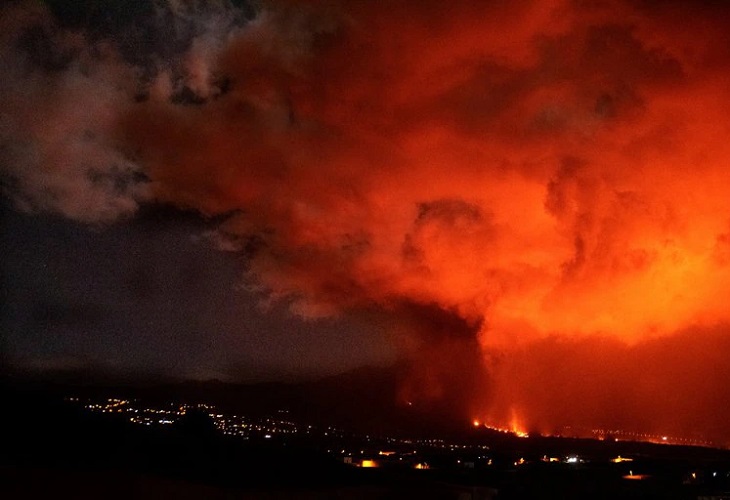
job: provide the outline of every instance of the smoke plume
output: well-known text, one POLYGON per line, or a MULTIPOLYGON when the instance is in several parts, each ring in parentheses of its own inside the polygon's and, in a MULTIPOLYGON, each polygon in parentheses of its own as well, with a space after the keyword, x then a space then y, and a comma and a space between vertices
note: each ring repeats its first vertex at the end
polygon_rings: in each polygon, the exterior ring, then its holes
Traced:
POLYGON ((288 300, 296 313, 311 318, 377 309, 391 317, 394 342, 413 360, 414 379, 403 391, 407 396, 440 397, 469 380, 481 388, 456 391, 477 417, 505 426, 516 414, 523 425, 553 433, 564 426, 620 426, 625 429, 688 435, 704 430, 713 439, 728 439, 720 410, 730 400, 722 354, 728 352, 730 318, 725 298, 730 290, 730 100, 730 11, 717 3, 622 1, 588 3, 568 0, 503 2, 363 1, 264 2, 245 9, 223 1, 204 8, 199 2, 181 0, 154 4, 143 33, 169 33, 135 52, 121 29, 103 34, 63 23, 37 4, 16 4, 2 11, 0 165, 6 192, 23 210, 52 211, 90 223, 106 223, 132 215, 140 204, 155 202, 195 210, 215 220, 220 247, 248 254, 247 278, 274 300, 288 300))

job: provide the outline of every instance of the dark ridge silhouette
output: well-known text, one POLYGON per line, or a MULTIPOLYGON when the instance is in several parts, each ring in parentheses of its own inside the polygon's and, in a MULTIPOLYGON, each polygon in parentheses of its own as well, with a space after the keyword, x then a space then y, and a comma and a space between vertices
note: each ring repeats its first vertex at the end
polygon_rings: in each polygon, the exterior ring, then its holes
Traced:
MULTIPOLYGON (((525 439, 467 426, 461 435, 476 443, 489 443, 494 466, 455 467, 449 455, 430 451, 423 456, 435 468, 426 471, 386 466, 379 469, 364 469, 348 466, 319 449, 295 440, 241 439, 220 434, 206 412, 192 409, 174 425, 149 427, 132 424, 120 415, 93 413, 64 400, 61 394, 74 388, 59 384, 42 386, 38 381, 5 380, 0 385, 3 408, 0 412, 0 499, 43 498, 139 498, 143 499, 162 498, 373 498, 478 499, 561 498, 695 499, 702 495, 719 495, 730 487, 730 451, 636 443, 541 437, 525 439), (577 453, 587 461, 574 465, 546 463, 539 459, 545 455, 565 457, 577 453), (633 463, 610 464, 608 458, 616 455, 633 456, 633 463), (622 478, 630 472, 647 479, 631 482, 622 478), (519 458, 526 460, 524 465, 513 464, 519 458)), ((214 382, 168 386, 197 395, 215 389, 222 394, 228 389, 239 395, 242 387, 214 382)), ((139 389, 151 396, 173 397, 161 385, 139 389)), ((104 393, 109 387, 85 387, 90 392, 104 393)), ((318 381, 327 392, 332 380, 318 381)), ((464 455, 464 460, 476 462, 476 457, 464 455)), ((274 385, 256 386, 257 392, 274 385)))
POLYGON ((13 384, 28 390, 37 390, 54 393, 60 396, 76 395, 86 397, 118 397, 137 398, 154 403, 181 402, 212 404, 228 412, 255 415, 272 414, 279 410, 286 410, 296 419, 318 425, 335 425, 366 433, 397 433, 413 435, 446 434, 463 429, 470 417, 455 411, 450 400, 417 401, 409 405, 398 395, 403 381, 409 375, 407 365, 401 364, 388 368, 363 367, 340 374, 298 382, 229 383, 216 380, 206 381, 182 381, 150 375, 129 376, 98 369, 16 373, 11 379, 13 384))

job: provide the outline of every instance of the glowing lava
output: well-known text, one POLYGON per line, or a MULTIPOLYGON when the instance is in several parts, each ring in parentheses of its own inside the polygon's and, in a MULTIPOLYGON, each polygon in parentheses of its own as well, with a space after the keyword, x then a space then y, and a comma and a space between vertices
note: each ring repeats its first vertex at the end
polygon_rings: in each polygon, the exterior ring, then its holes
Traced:
POLYGON ((509 426, 501 426, 496 424, 488 423, 481 423, 479 420, 475 419, 472 421, 472 425, 476 428, 482 426, 490 430, 508 434, 512 434, 520 438, 528 438, 530 435, 524 428, 519 425, 517 419, 513 418, 509 426))

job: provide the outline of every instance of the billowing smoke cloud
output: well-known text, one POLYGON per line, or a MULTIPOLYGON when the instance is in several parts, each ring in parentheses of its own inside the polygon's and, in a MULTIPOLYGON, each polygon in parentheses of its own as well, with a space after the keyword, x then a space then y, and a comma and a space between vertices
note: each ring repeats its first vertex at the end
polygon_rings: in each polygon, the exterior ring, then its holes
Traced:
POLYGON ((313 317, 375 309, 388 312, 397 345, 421 360, 415 385, 429 383, 421 394, 439 396, 458 383, 452 373, 467 372, 465 379, 482 381, 484 366, 490 381, 482 391, 463 393, 478 415, 502 424, 516 415, 527 425, 548 430, 567 425, 613 425, 659 432, 692 433, 698 425, 717 438, 727 439, 718 410, 729 399, 717 353, 727 352, 730 318, 724 299, 730 289, 730 168, 728 78, 730 71, 730 12, 717 3, 615 1, 596 5, 576 1, 442 2, 396 0, 375 6, 370 2, 268 2, 252 10, 250 18, 228 3, 204 12, 192 1, 157 6, 187 28, 161 58, 131 59, 122 42, 59 31, 48 14, 21 6, 4 13, 2 62, 6 75, 0 93, 10 104, 2 113, 2 170, 9 194, 28 209, 55 210, 86 222, 107 221, 133 212, 137 204, 152 200, 224 218, 216 233, 223 247, 249 253, 248 277, 272 299, 287 299, 298 314, 313 317), (31 26, 53 49, 53 59, 35 60, 27 38, 31 26))
POLYGON ((4 75, 0 87, 0 94, 3 104, 0 114, 0 150, 5 191, 23 208, 59 212, 66 216, 88 222, 113 219, 135 211, 138 202, 146 198, 146 189, 136 181, 142 174, 138 166, 116 148, 112 137, 118 113, 130 104, 127 87, 134 82, 129 68, 117 63, 112 54, 105 54, 104 47, 89 48, 80 36, 59 30, 46 11, 35 5, 5 8, 0 15, 2 42, 0 46, 0 66, 4 75))

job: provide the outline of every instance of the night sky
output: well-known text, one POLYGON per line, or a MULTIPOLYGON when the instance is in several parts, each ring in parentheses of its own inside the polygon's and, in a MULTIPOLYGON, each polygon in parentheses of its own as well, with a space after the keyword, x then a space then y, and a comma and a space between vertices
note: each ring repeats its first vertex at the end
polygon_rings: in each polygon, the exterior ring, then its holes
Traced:
POLYGON ((14 364, 35 370, 88 370, 115 375, 162 375, 175 378, 237 380, 288 379, 334 373, 365 364, 380 365, 392 361, 393 352, 377 328, 356 320, 332 319, 309 321, 289 313, 284 304, 262 305, 262 296, 243 283, 240 259, 218 250, 202 236, 207 229, 205 221, 188 213, 153 209, 129 222, 101 228, 92 228, 52 216, 29 216, 6 210, 1 238, 4 300, 2 322, 6 352, 14 364))
POLYGON ((191 0, 11 2, 0 10, 0 175, 2 186, 2 358, 21 370, 77 369, 201 379, 247 380, 290 379, 335 373, 366 365, 403 367, 402 401, 458 399, 468 416, 498 426, 558 433, 565 426, 624 429, 730 441, 723 410, 730 406, 730 307, 730 10, 724 2, 585 1, 328 1, 198 2, 191 0))

